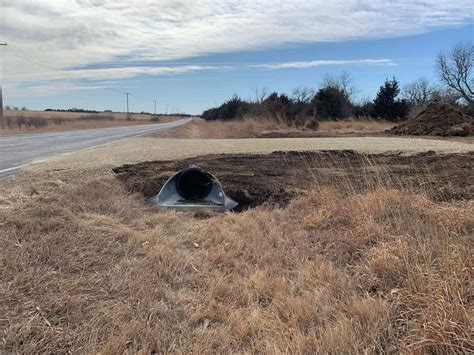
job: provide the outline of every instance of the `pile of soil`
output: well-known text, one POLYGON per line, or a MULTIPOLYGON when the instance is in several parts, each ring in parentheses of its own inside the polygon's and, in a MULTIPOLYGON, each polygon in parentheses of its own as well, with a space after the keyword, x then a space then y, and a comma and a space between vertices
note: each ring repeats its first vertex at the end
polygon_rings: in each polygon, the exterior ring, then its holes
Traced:
POLYGON ((380 186, 398 188, 408 188, 413 190, 426 192, 436 200, 447 200, 470 199, 474 196, 474 176, 472 172, 474 165, 474 153, 462 154, 440 155, 430 152, 412 156, 403 156, 394 154, 364 155, 351 151, 324 151, 320 152, 277 152, 265 155, 209 155, 178 161, 155 161, 123 166, 114 169, 116 176, 130 192, 138 193, 147 199, 156 195, 168 178, 180 170, 194 164, 210 172, 217 177, 224 189, 225 193, 239 203, 238 211, 264 204, 283 206, 296 196, 312 188, 331 187, 343 192, 363 192, 380 186))
POLYGON ((417 135, 440 136, 472 136, 474 133, 474 118, 461 112, 455 105, 436 101, 431 103, 408 120, 390 130, 389 133, 399 135, 417 135))

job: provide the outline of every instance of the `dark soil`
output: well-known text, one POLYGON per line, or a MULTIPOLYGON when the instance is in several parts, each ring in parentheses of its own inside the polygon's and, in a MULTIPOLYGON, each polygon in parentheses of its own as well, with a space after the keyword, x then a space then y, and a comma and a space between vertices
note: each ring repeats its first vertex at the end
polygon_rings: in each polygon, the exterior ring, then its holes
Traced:
POLYGON ((458 108, 452 104, 439 102, 432 102, 419 112, 413 115, 410 119, 388 131, 389 133, 399 135, 418 135, 441 136, 470 136, 474 135, 474 119, 471 115, 465 114, 458 108))
POLYGON ((323 138, 346 137, 366 137, 386 136, 387 134, 383 132, 336 132, 324 131, 326 132, 318 131, 272 131, 259 134, 254 138, 323 138))
POLYGON ((336 188, 343 192, 363 192, 380 186, 409 189, 419 192, 427 192, 434 200, 468 200, 474 196, 474 153, 464 154, 440 155, 430 152, 412 156, 391 155, 363 155, 350 151, 325 151, 321 152, 277 152, 266 155, 212 155, 177 161, 156 161, 118 167, 113 171, 130 192, 142 194, 146 200, 156 195, 168 178, 178 171, 194 164, 209 171, 217 177, 227 195, 239 202, 238 211, 264 204, 286 205, 293 197, 310 189, 323 186, 336 188))

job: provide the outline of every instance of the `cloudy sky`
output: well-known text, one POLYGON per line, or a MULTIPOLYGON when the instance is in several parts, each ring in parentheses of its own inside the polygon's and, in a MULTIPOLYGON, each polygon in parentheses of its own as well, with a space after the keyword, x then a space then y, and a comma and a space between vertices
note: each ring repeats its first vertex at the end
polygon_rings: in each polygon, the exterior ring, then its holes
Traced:
POLYGON ((372 96, 385 78, 395 76, 403 83, 424 76, 434 79, 434 59, 438 52, 449 48, 461 41, 472 41, 474 34, 472 0, 395 1, 353 0, 292 0, 278 1, 214 0, 192 1, 167 0, 0 0, 0 40, 8 43, 8 47, 1 47, 5 103, 42 109, 49 107, 62 108, 75 107, 124 110, 125 92, 131 92, 131 108, 135 111, 153 111, 153 100, 158 100, 158 111, 175 110, 198 113, 236 93, 245 98, 251 97, 255 87, 290 93, 297 86, 317 87, 326 74, 335 75, 344 71, 350 72, 356 84, 359 98, 372 96))

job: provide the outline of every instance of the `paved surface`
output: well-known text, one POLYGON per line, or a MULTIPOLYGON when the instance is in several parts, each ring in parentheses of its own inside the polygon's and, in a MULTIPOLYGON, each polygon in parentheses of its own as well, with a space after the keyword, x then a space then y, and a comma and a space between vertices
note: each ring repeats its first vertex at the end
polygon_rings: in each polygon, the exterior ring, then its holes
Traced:
POLYGON ((191 119, 184 119, 173 122, 160 123, 145 125, 105 128, 75 130, 70 131, 35 133, 29 133, 9 135, 0 135, 0 179, 12 174, 18 169, 23 167, 35 159, 55 154, 75 151, 98 146, 126 138, 139 136, 162 130, 178 127, 191 121, 191 119))

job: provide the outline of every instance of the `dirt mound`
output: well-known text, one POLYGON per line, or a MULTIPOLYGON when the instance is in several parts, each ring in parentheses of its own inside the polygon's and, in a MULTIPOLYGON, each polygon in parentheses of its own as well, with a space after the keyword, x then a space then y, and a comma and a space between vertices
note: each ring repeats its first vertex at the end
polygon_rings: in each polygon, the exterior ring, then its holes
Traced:
POLYGON ((472 170, 474 163, 474 153, 466 154, 440 155, 430 152, 412 156, 404 156, 393 154, 385 155, 363 155, 350 151, 322 151, 320 152, 277 152, 266 155, 209 155, 177 161, 155 161, 117 167, 114 171, 118 179, 123 182, 129 191, 140 194, 148 199, 157 194, 166 180, 179 170, 195 164, 209 171, 219 179, 227 195, 239 202, 238 211, 264 204, 284 206, 294 197, 312 188, 324 186, 336 188, 341 191, 360 192, 369 190, 381 185, 388 187, 413 189, 417 191, 430 191, 431 197, 437 200, 470 199, 474 196, 474 184, 472 170))
POLYGON ((420 135, 443 136, 472 136, 474 132, 474 120, 472 116, 465 115, 455 106, 448 103, 434 102, 429 104, 423 109, 414 115, 407 121, 399 125, 387 132, 398 135, 420 135))

